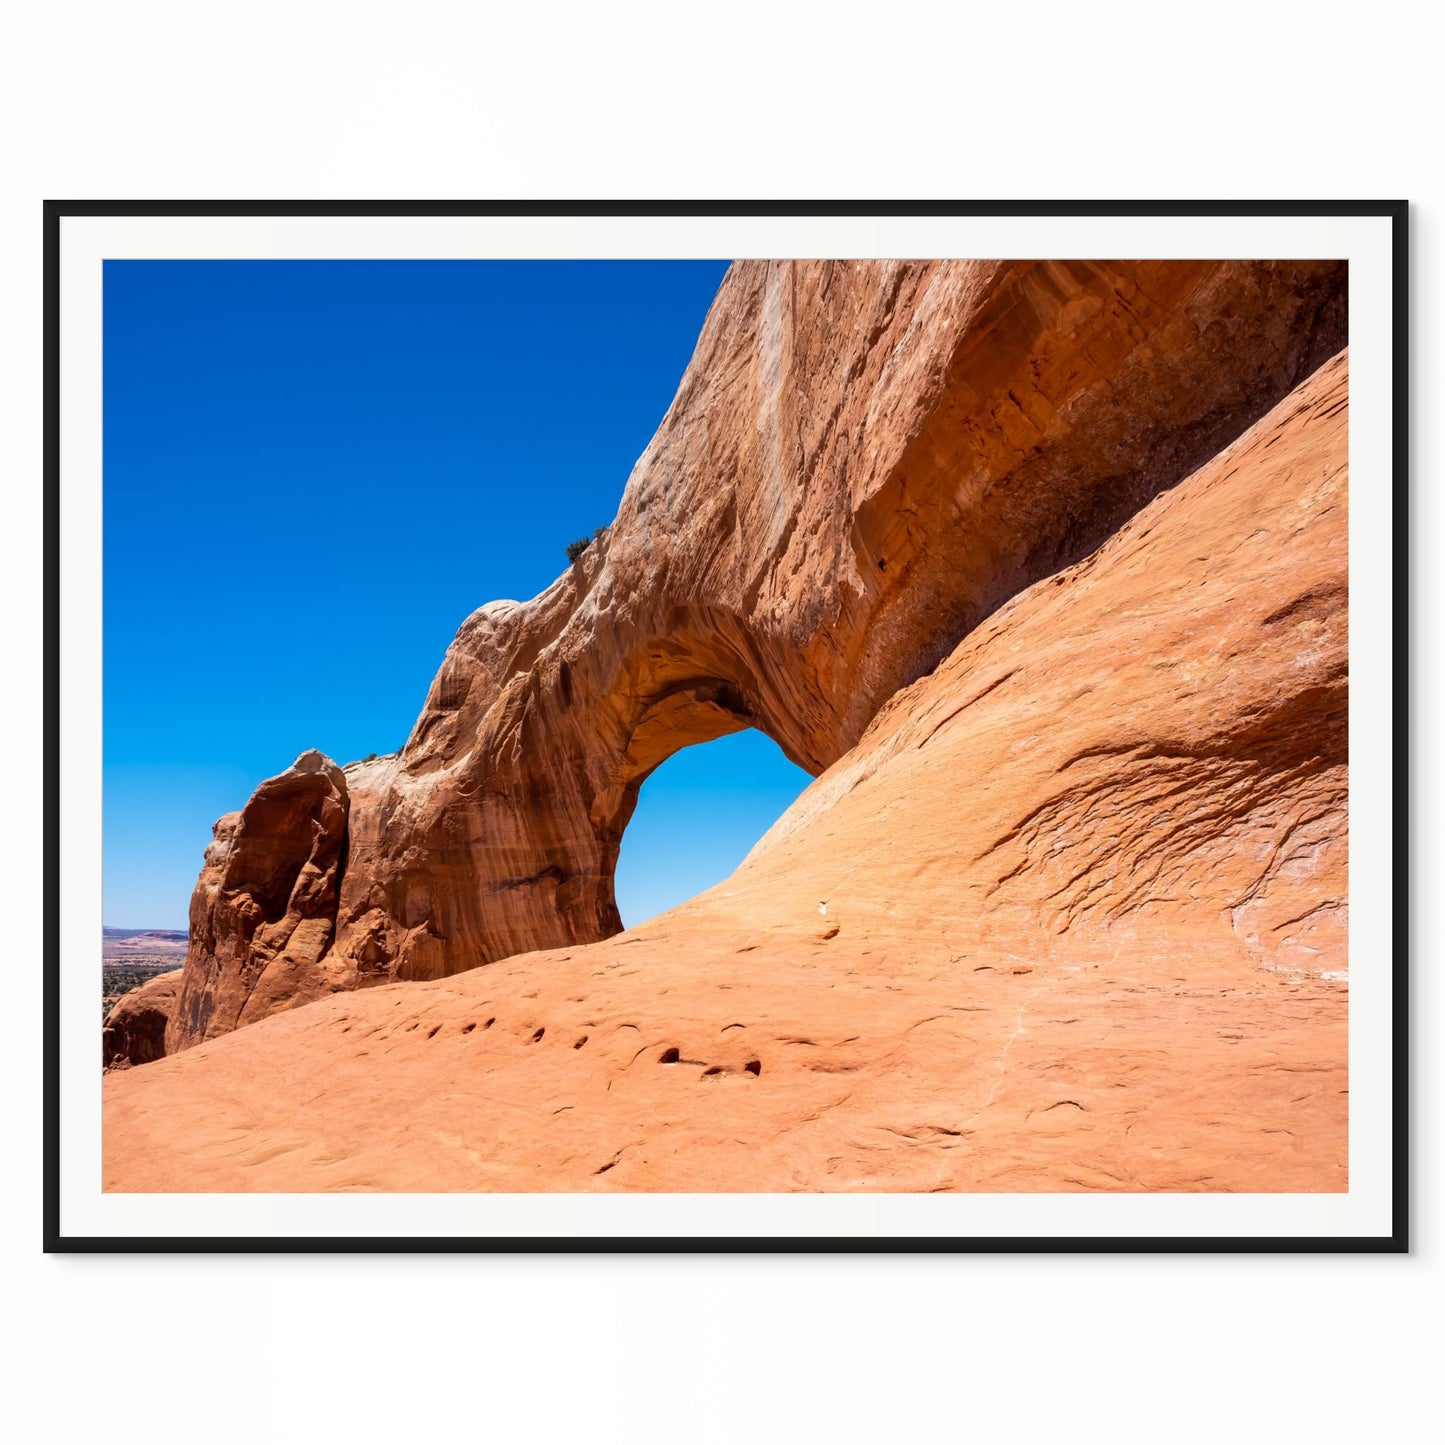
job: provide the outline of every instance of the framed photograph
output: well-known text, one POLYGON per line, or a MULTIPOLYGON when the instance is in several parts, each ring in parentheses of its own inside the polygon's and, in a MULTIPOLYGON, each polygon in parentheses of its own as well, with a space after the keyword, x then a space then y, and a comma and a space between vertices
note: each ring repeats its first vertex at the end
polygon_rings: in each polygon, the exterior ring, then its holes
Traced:
POLYGON ((1393 655, 1405 580, 1408 266, 1406 203, 46 203, 46 1250, 584 1250, 1405 1251, 1408 1240, 1403 699, 1393 655))

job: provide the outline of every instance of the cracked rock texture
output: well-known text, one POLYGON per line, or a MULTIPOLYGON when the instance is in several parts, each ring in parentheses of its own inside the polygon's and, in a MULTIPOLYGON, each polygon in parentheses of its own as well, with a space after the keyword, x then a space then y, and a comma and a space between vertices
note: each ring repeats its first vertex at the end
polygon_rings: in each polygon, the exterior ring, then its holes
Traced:
MULTIPOLYGON (((728 881, 647 925, 603 941, 526 954, 435 981, 396 982, 320 1000, 140 1069, 106 1075, 104 1187, 111 1190, 1150 1190, 1327 1191, 1347 1188, 1346 779, 1348 366, 1341 352, 1174 487, 1155 496, 1092 550, 1018 588, 922 674, 896 688, 728 881)), ((826 700, 793 738, 827 736, 826 700)))
MULTIPOLYGON (((621 838, 645 775, 678 748, 755 725, 816 776, 853 750, 888 699, 925 676, 980 626, 995 635, 1006 603, 1085 558, 1143 506, 1212 458, 1345 344, 1346 268, 1330 261, 738 262, 725 279, 673 404, 628 482, 614 523, 550 589, 528 603, 491 602, 462 624, 401 753, 340 771, 318 762, 265 783, 237 820, 223 819, 196 892, 183 998, 166 1039, 172 1052, 331 991, 451 975, 519 953, 589 943, 619 931, 612 881, 621 838)), ((1097 791, 1096 819, 1121 819, 1120 845, 1132 861, 1212 836, 1202 815, 1176 837, 1153 819, 1179 786, 1215 797, 1221 829, 1250 814, 1260 778, 1237 765, 1240 749, 1278 773, 1298 770, 1289 715, 1235 718, 1242 732, 1195 777, 1189 729, 1159 740, 1107 737, 1069 773, 1077 802, 1118 759, 1118 785, 1097 791)), ((1098 877, 1113 834, 1102 826, 1074 837, 1079 808, 1060 795, 997 842, 999 861, 1056 870, 1064 919, 1122 906, 1098 877)), ((1273 875, 1232 899, 1236 927, 1269 955, 1282 928, 1332 927, 1327 913, 1288 924, 1274 904, 1311 848, 1328 848, 1326 813, 1288 843, 1273 875)), ((1133 646, 1156 656, 1179 695, 1201 697, 1204 684, 1141 631, 1133 646)), ((1289 640, 1333 605, 1325 596, 1272 624, 1289 640)), ((1138 896, 1185 885, 1137 861, 1138 896)), ((1000 907, 1019 887, 1001 882, 1000 907)))

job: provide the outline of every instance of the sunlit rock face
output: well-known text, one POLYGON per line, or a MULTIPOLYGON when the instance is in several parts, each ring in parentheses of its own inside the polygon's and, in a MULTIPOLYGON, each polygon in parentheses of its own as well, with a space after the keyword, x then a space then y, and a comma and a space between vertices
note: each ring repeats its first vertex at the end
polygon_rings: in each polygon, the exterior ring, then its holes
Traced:
POLYGON ((102 1035, 103 1067, 108 1070, 124 1068, 152 1062, 165 1056, 167 1030, 181 986, 182 970, 176 969, 156 975, 122 996, 105 1018, 102 1035))
MULTIPOLYGON (((302 782, 270 780, 235 821, 222 820, 192 905, 192 948, 168 1046, 174 1050, 333 990, 452 974, 519 953, 597 941, 620 929, 611 883, 621 837, 646 774, 679 748, 753 725, 815 775, 855 747, 884 706, 979 631, 1007 626, 1009 600, 1090 556, 1148 503, 1212 460, 1345 345, 1346 268, 1332 262, 830 262, 738 262, 725 278, 672 406, 629 480, 614 522, 545 593, 527 603, 491 602, 462 624, 401 753, 340 770, 321 759, 302 782)), ((1228 686, 1186 693, 1232 737, 1306 734, 1340 699, 1292 689, 1287 671, 1270 721, 1228 686)), ((1111 845, 1097 813, 1053 815, 1045 811, 1008 846, 1034 850, 1013 879, 1111 845)), ((1276 915, 1265 890, 1230 903, 1236 928, 1268 954, 1276 915)), ((1157 811, 1171 764, 1162 752, 1143 791, 1110 793, 1109 816, 1157 811)), ((1289 779, 1301 765, 1286 743, 1273 774, 1289 779)), ((1155 846, 1144 823, 1122 846, 1147 853, 1155 846)), ((1253 788, 1220 763, 1218 786, 1253 788)))
MULTIPOLYGON (((727 881, 620 937, 516 956, 447 978, 347 993, 278 1014, 201 1048, 105 1076, 104 1188, 151 1191, 620 1191, 1339 1192, 1349 1181, 1349 988, 1346 982, 1348 360, 1340 353, 1183 482, 1154 498, 1086 557, 1023 588, 960 640, 935 669, 894 693, 851 747, 814 781, 727 881)), ((1380 966, 1380 950, 1360 949, 1360 968, 1380 966)))
POLYGON ((344 772, 318 752, 310 750, 284 772, 263 782, 240 812, 219 819, 190 907, 189 944, 181 985, 166 1032, 167 1049, 171 1052, 344 987, 349 975, 327 956, 335 931, 338 884, 345 860, 349 798, 344 772))

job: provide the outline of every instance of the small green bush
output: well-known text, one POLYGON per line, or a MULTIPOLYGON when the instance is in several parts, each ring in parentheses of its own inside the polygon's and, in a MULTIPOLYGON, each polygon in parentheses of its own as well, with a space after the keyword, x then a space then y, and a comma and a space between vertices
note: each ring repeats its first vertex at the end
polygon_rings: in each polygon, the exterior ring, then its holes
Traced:
POLYGON ((607 531, 607 527, 598 527, 589 537, 583 538, 568 544, 565 550, 570 563, 575 563, 593 542, 603 537, 607 531))

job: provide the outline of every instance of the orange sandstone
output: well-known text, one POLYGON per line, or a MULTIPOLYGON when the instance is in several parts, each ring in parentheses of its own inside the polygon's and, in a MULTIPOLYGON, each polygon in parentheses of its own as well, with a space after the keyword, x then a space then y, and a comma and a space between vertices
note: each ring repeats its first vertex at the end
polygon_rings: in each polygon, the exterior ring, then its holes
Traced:
MULTIPOLYGON (((621 838, 645 775, 679 747, 754 725, 815 776, 840 763, 898 691, 925 677, 965 639, 995 633, 1011 600, 1089 556, 1139 509, 1210 460, 1344 344, 1345 268, 1340 263, 1269 261, 760 261, 735 264, 723 284, 673 405, 627 484, 615 522, 552 587, 529 603, 491 602, 462 624, 401 753, 339 770, 318 757, 264 785, 239 816, 223 819, 194 899, 183 995, 166 1037, 172 1052, 337 990, 447 976, 520 953, 596 942, 620 929, 611 885, 621 838)), ((1250 790, 1231 760, 1191 754, 1188 729, 1165 741, 1181 750, 1134 759, 1123 741, 1137 708, 1126 704, 1104 740, 1137 792, 1108 792, 1109 816, 1137 810, 1125 849, 1152 850, 1151 818, 1171 792, 1171 771, 1195 771, 1199 787, 1250 790)), ((1045 850, 1060 873, 1111 847, 1113 834, 1039 799, 1044 811, 1001 850, 1045 850)), ((1208 713, 1221 707, 1194 672, 1169 672, 1164 643, 1141 629, 1131 645, 1162 660, 1165 680, 1208 713)), ((1267 954, 1278 918, 1259 896, 1232 904, 1267 954)), ((1110 753, 1081 756, 1070 777, 1080 788, 1110 768, 1110 753)), ((997 780, 967 759, 969 811, 997 780)), ((1299 642, 1316 603, 1278 632, 1299 642)), ((1018 884, 1006 884, 989 910, 1008 909, 1018 884)), ((1076 902, 1086 914, 1102 906, 1097 890, 1076 902)), ((1031 645, 1058 650, 1039 628, 1031 645)))
MULTIPOLYGON (((1062 421, 1020 390, 1012 460, 940 541, 929 504, 897 510, 909 489, 1004 444, 1005 417, 970 432, 962 410, 944 434, 916 416, 892 461, 855 489, 838 530, 806 489, 748 608, 710 631, 671 589, 672 563, 695 531, 628 521, 667 493, 631 486, 612 539, 519 620, 515 609, 468 623, 402 756, 347 773, 353 846, 338 913, 343 958, 373 936, 397 951, 372 959, 378 986, 325 997, 105 1081, 105 1188, 116 1190, 1338 1190, 1347 1187, 1346 785, 1348 367, 1343 352, 1314 371, 1250 428, 1216 446, 1181 480, 1166 468, 1127 480, 1134 515, 1120 522, 1104 499, 1111 467, 1062 421), (738 685, 742 704, 821 774, 728 881, 643 927, 594 943, 568 942, 427 982, 385 982, 397 971, 443 971, 463 937, 480 957, 531 929, 606 933, 607 840, 635 774, 667 739, 743 716, 730 693, 654 692, 670 657, 704 676, 704 636, 720 637, 708 677, 738 685), (960 562, 981 557, 953 595, 955 641, 930 660, 908 580, 960 562), (657 598, 607 592, 621 543, 638 546, 657 538, 657 598), (451 913, 416 878, 476 886, 490 835, 508 861, 451 913), (587 867, 530 883, 509 871, 552 850, 587 867), (1071 456, 1033 493, 1007 481, 1057 445, 1071 456), (546 750, 548 715, 568 739, 612 739, 593 754, 546 750), (889 561, 887 603, 863 586, 862 557, 889 561), (873 481, 893 499, 859 530, 873 481), (426 915, 408 924, 404 902, 426 896, 426 915), (849 622, 872 596, 870 627, 849 622)), ((1083 349, 1095 359, 1165 349, 1116 319, 1083 349)), ((1034 269, 961 269, 996 303, 1007 273, 1026 296, 1034 269)), ((710 566, 725 589, 732 555, 715 549, 686 564, 697 596, 710 566)), ((799 476, 794 431, 748 437, 799 476)), ((943 271, 903 269, 914 319, 943 271)), ((1010 338, 1054 335, 1022 324, 1017 303, 994 322, 1010 338)), ((869 405, 843 386, 832 434, 869 405)), ((752 273, 763 315, 773 314, 774 270, 752 273)), ((1188 364, 1217 379, 1223 353, 1204 350, 1188 364)), ((906 325, 881 368, 908 361, 906 325)), ((764 514, 721 533, 767 535, 764 514)), ((1128 310, 1168 291, 1154 274, 1128 310)), ((1063 271, 1088 283, 1119 274, 1087 267, 1063 271)), ((1152 426, 1146 385, 1134 446, 1152 426)), ((1101 397, 1141 374, 1115 370, 1101 397)))

